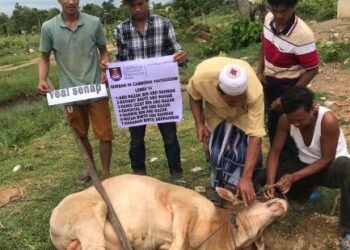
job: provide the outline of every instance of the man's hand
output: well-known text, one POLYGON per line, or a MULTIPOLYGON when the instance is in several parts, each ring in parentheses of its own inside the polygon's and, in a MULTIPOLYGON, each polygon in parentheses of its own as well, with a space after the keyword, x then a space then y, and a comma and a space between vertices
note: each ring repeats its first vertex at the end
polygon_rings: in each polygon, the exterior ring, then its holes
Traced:
POLYGON ((100 63, 100 67, 103 72, 105 72, 107 68, 107 63, 109 63, 109 61, 105 60, 101 60, 100 63))
POLYGON ((275 187, 271 187, 267 189, 263 194, 264 198, 269 199, 271 199, 275 197, 275 187))
POLYGON ((242 177, 239 182, 237 186, 237 192, 236 194, 240 196, 242 199, 245 206, 247 206, 251 203, 256 199, 256 196, 252 180, 250 179, 252 178, 242 177))
POLYGON ((174 60, 174 62, 177 62, 179 64, 185 63, 187 59, 187 55, 186 54, 183 50, 178 50, 180 51, 175 52, 173 56, 174 60))
POLYGON ((45 95, 47 95, 45 94, 51 91, 51 90, 48 85, 46 81, 47 80, 41 80, 39 83, 37 88, 38 94, 45 95))
POLYGON ((203 124, 201 124, 196 126, 196 130, 198 139, 204 144, 205 149, 208 149, 209 146, 208 145, 210 133, 206 126, 203 124))
POLYGON ((294 181, 293 179, 293 175, 291 174, 286 174, 284 175, 283 175, 281 179, 278 181, 279 185, 279 188, 283 194, 284 194, 288 193, 294 181))
POLYGON ((281 98, 279 97, 280 98, 276 98, 272 103, 270 108, 274 110, 278 111, 282 110, 281 98))

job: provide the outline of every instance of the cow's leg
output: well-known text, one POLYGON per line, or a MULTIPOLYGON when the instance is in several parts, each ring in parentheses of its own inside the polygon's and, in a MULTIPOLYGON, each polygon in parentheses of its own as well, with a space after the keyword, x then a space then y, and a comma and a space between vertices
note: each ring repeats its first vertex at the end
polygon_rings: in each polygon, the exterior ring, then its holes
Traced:
POLYGON ((67 250, 82 250, 80 242, 77 240, 75 240, 71 242, 68 244, 67 250))
MULTIPOLYGON (((73 222, 75 226, 75 233, 77 238, 80 242, 82 249, 87 249, 102 250, 106 249, 106 244, 104 234, 104 229, 106 220, 107 212, 107 208, 104 202, 102 200, 95 204, 91 205, 87 208, 81 210, 78 221, 73 222)), ((84 205, 88 205, 85 202, 84 205)))
POLYGON ((173 207, 173 218, 172 233, 173 237, 172 242, 169 248, 169 250, 175 250, 188 249, 188 247, 186 247, 186 236, 188 232, 188 228, 191 217, 191 212, 190 212, 183 206, 179 207, 173 207))
POLYGON ((256 247, 257 250, 264 250, 265 248, 265 244, 263 236, 262 235, 258 237, 254 243, 256 247))

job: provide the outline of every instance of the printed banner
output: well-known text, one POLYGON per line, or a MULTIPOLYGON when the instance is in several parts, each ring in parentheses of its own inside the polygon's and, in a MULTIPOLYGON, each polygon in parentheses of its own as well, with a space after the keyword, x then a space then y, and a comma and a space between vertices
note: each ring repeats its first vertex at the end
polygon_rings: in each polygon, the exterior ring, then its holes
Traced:
POLYGON ((85 85, 67 88, 62 89, 54 90, 48 93, 47 92, 47 97, 48 105, 53 105, 69 103, 90 99, 100 98, 108 96, 106 86, 105 84, 93 84, 89 85, 85 85))
POLYGON ((173 62, 173 56, 162 57, 138 60, 110 63, 106 72, 111 96, 117 121, 118 127, 129 127, 147 124, 152 124, 170 122, 177 122, 182 120, 182 99, 178 67, 177 63, 173 62))

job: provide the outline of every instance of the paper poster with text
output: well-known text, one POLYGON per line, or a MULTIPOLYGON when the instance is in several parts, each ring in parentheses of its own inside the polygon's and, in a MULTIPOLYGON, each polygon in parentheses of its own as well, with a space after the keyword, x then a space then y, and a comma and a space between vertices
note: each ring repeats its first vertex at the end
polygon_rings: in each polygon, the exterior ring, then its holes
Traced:
POLYGON ((162 57, 122 62, 116 62, 108 64, 107 72, 107 77, 110 91, 118 126, 123 128, 149 124, 153 124, 169 122, 177 122, 181 121, 183 116, 182 111, 182 99, 179 75, 179 71, 177 63, 173 62, 173 56, 162 57))

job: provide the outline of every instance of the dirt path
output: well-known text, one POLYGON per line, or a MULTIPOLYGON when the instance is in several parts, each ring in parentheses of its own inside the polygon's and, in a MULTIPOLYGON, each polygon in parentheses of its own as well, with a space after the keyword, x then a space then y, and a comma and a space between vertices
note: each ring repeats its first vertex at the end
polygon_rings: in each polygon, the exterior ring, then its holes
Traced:
MULTIPOLYGON (((37 64, 39 60, 39 58, 35 58, 28 61, 26 61, 22 63, 21 64, 16 66, 12 64, 6 65, 4 65, 0 66, 0 72, 7 71, 11 71, 16 70, 20 68, 26 67, 35 64, 37 64)), ((111 44, 108 44, 107 46, 108 52, 109 50, 110 55, 114 55, 112 54, 115 53, 115 46, 111 44)), ((50 61, 53 66, 55 63, 53 55, 50 57, 50 61)))

